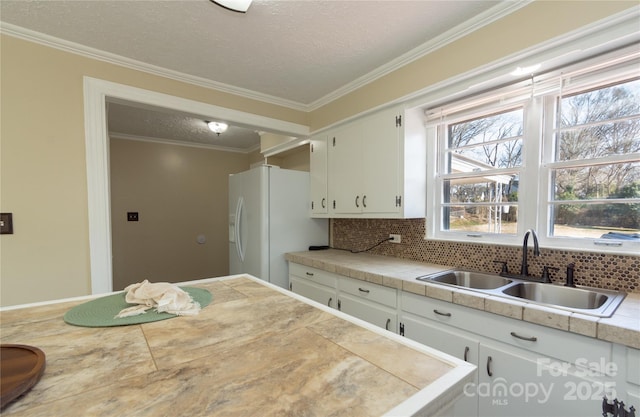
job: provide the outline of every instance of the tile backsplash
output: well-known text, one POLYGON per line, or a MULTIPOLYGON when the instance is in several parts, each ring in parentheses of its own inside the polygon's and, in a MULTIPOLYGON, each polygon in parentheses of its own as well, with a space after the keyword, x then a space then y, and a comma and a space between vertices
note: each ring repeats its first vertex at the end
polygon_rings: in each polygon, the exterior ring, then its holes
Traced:
MULTIPOLYGON (((367 249, 392 234, 401 234, 401 243, 397 244, 386 242, 368 251, 370 253, 450 266, 485 272, 500 272, 500 265, 493 262, 494 260, 507 261, 509 270, 520 272, 521 247, 483 244, 471 242, 456 242, 425 240, 425 219, 331 219, 331 247, 355 250, 367 249)), ((608 289, 620 290, 630 293, 640 293, 640 256, 621 255, 582 251, 577 251, 540 248, 541 256, 535 258, 530 244, 529 255, 529 270, 532 275, 540 276, 543 266, 560 268, 552 273, 551 277, 554 282, 564 282, 566 275, 566 266, 571 262, 575 263, 575 284, 608 289)))

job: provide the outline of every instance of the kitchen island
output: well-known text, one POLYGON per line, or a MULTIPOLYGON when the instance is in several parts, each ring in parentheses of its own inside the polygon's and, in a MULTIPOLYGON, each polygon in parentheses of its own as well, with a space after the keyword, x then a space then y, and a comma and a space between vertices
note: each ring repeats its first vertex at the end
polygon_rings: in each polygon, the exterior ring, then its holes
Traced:
POLYGON ((249 276, 244 275, 189 282, 183 284, 208 289, 213 295, 213 301, 198 314, 138 325, 103 328, 76 327, 63 322, 64 312, 89 298, 0 310, 0 342, 37 346, 45 352, 47 361, 45 373, 35 388, 1 411, 6 416, 210 416, 218 415, 258 416, 308 416, 447 415, 453 402, 462 394, 464 385, 473 379, 475 366, 362 322, 249 276))

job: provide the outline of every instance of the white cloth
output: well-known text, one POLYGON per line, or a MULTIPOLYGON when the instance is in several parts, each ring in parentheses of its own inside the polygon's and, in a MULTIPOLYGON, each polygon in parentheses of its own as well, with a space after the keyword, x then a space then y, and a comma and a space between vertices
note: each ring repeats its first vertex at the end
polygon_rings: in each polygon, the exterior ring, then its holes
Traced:
POLYGON ((177 315, 196 315, 200 310, 200 305, 192 299, 189 294, 175 285, 163 282, 157 283, 150 283, 147 279, 142 282, 130 285, 125 288, 126 295, 125 299, 127 303, 138 305, 122 309, 115 318, 128 317, 146 313, 147 310, 154 308, 159 312, 165 312, 177 315))

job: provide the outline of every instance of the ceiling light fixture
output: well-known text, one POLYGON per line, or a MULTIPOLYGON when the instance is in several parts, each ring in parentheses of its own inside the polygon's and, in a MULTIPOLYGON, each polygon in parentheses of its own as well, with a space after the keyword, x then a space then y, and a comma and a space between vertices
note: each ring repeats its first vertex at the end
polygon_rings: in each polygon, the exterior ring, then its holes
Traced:
POLYGON ((210 0, 211 2, 216 4, 222 7, 232 11, 242 13, 246 13, 252 2, 252 0, 210 0))
POLYGON ((227 130, 228 126, 227 124, 220 122, 207 122, 207 124, 210 130, 215 133, 219 136, 219 135, 227 130))

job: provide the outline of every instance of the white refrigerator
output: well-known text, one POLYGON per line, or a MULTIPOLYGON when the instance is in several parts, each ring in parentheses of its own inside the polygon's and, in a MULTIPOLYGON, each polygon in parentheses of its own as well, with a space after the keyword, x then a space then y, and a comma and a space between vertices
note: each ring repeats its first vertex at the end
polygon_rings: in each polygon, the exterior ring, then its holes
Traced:
POLYGON ((284 288, 288 288, 288 266, 283 254, 290 252, 307 250, 311 246, 322 246, 328 244, 328 221, 324 219, 311 219, 310 211, 309 173, 298 171, 282 169, 273 166, 263 165, 244 172, 229 175, 229 238, 230 274, 247 273, 284 288))

